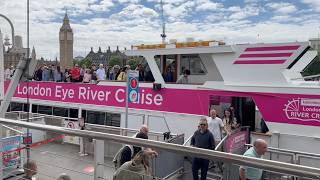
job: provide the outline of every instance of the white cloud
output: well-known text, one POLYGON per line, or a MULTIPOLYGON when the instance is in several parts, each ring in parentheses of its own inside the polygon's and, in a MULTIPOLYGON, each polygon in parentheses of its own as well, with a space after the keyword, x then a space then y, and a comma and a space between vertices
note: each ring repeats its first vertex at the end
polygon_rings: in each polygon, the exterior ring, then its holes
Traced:
POLYGON ((211 0, 198 0, 196 10, 201 11, 211 10, 215 10, 219 8, 222 8, 223 6, 223 4, 210 1, 211 0))
POLYGON ((233 13, 228 17, 231 19, 238 19, 236 20, 244 19, 251 16, 255 16, 259 15, 260 11, 260 9, 259 8, 255 6, 248 6, 250 5, 245 6, 245 7, 241 9, 240 7, 234 6, 227 9, 233 13))
POLYGON ((169 18, 169 20, 174 20, 172 21, 179 19, 183 19, 190 11, 191 13, 192 8, 195 6, 195 2, 193 1, 188 1, 176 6, 173 4, 169 3, 164 5, 163 8, 165 13, 169 18))
POLYGON ((279 3, 269 3, 265 6, 272 8, 271 9, 275 10, 276 13, 285 14, 287 14, 292 13, 297 11, 297 10, 296 6, 290 3, 281 2, 279 3))
POLYGON ((126 18, 130 18, 138 16, 138 17, 142 17, 153 18, 158 16, 157 12, 154 10, 150 8, 148 8, 142 5, 130 4, 122 10, 119 14, 119 15, 124 17, 126 18))
POLYGON ((270 19, 278 22, 284 22, 289 20, 290 18, 290 16, 286 15, 278 15, 273 17, 270 19))
MULTIPOLYGON (((121 4, 126 3, 137 3, 141 1, 139 0, 113 0, 116 2, 121 4)), ((108 0, 110 1, 112 0, 108 0)))
POLYGON ((90 6, 90 10, 91 9, 94 11, 105 11, 109 10, 109 8, 114 6, 114 3, 112 1, 108 0, 103 0, 98 4, 94 4, 90 6))
POLYGON ((318 0, 302 0, 303 3, 310 5, 310 7, 319 12, 320 12, 320 1, 318 0))

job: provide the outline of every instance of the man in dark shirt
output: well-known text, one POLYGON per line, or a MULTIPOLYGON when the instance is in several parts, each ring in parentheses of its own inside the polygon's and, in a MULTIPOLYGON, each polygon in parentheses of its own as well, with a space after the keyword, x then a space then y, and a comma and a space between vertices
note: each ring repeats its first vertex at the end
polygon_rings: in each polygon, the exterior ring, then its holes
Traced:
MULTIPOLYGON (((208 124, 206 118, 201 118, 199 124, 199 128, 194 134, 191 139, 191 146, 201 148, 214 150, 215 146, 214 138, 212 133, 208 130, 208 124)), ((200 158, 194 158, 192 164, 192 168, 193 178, 194 180, 198 180, 199 179, 198 174, 199 169, 201 169, 201 180, 206 180, 209 163, 209 160, 200 158)))

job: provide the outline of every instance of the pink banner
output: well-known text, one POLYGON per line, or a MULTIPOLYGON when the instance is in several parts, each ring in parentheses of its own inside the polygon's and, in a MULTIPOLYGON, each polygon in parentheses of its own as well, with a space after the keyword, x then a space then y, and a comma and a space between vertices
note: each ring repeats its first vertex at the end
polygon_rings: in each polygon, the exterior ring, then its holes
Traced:
POLYGON ((242 154, 245 150, 246 149, 245 144, 249 142, 249 138, 248 133, 247 131, 240 131, 232 134, 226 139, 225 144, 225 152, 236 154, 242 154))
POLYGON ((253 96, 254 100, 260 111, 263 117, 266 121, 277 122, 281 123, 296 124, 314 126, 320 126, 320 96, 302 95, 278 94, 260 94, 253 96))
MULTIPOLYGON (((243 93, 226 91, 206 90, 196 90, 163 88, 159 91, 153 91, 152 88, 139 88, 139 103, 129 103, 130 108, 150 110, 178 113, 201 115, 208 115, 209 107, 210 97, 217 96, 210 101, 218 100, 230 101, 232 97, 249 97, 253 98, 263 117, 266 121, 282 123, 297 124, 313 126, 320 126, 320 96, 304 95, 300 95, 261 93, 243 93)), ((41 100, 59 102, 87 104, 107 106, 118 107, 125 107, 125 86, 119 86, 100 85, 90 84, 61 83, 45 82, 30 82, 29 87, 24 83, 19 85, 16 90, 14 97, 21 98, 26 98, 27 92, 29 92, 29 98, 36 100, 41 100)), ((8 83, 6 83, 6 90, 8 83)))
MULTIPOLYGON (((120 107, 125 107, 125 87, 121 86, 110 86, 90 84, 59 83, 46 82, 30 82, 29 87, 24 83, 19 85, 16 90, 14 97, 22 98, 26 98, 27 92, 29 92, 29 98, 34 99, 59 102, 77 103, 86 104, 120 107)), ((139 88, 139 103, 129 103, 129 108, 142 109, 190 114, 207 115, 209 101, 208 91, 189 90, 181 89, 161 89, 161 91, 154 91, 150 88, 139 88)))

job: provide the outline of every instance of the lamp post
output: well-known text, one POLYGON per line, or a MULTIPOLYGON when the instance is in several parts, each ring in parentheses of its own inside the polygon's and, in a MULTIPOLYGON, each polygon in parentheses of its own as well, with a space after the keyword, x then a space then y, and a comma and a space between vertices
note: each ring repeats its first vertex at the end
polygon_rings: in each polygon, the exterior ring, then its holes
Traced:
POLYGON ((14 36, 15 36, 14 32, 14 28, 13 24, 10 20, 9 18, 2 14, 0 14, 0 17, 2 17, 6 20, 7 20, 11 27, 12 35, 12 45, 14 48, 14 36))

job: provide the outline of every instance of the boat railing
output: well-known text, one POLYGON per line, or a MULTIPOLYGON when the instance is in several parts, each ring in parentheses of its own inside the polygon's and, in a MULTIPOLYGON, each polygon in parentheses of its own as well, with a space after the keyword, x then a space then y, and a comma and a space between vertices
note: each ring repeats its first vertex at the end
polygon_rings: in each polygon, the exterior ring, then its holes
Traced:
MULTIPOLYGON (((63 120, 74 121, 78 121, 79 119, 80 118, 75 118, 60 116, 43 114, 39 113, 29 113, 29 118, 25 117, 28 113, 29 112, 21 111, 11 111, 6 113, 7 115, 10 114, 16 114, 18 120, 23 121, 28 121, 32 122, 42 120, 46 118, 61 119, 59 120, 65 121, 63 120)), ((85 129, 90 130, 94 130, 102 132, 109 133, 124 135, 130 136, 135 134, 139 132, 139 129, 133 129, 121 127, 103 125, 87 123, 85 123, 85 129)), ((164 140, 169 137, 165 137, 166 135, 162 132, 153 131, 149 131, 148 134, 149 138, 158 141, 164 141, 164 140)), ((171 133, 169 135, 171 138, 177 136, 177 134, 171 133)), ((63 121, 61 125, 65 124, 63 123, 63 121)))
MULTIPOLYGON (((320 154, 304 152, 292 150, 277 148, 272 147, 268 147, 268 151, 270 154, 270 159, 272 159, 272 155, 277 154, 275 155, 282 154, 283 154, 291 156, 291 163, 297 164, 300 165, 302 164, 301 161, 303 158, 307 159, 320 160, 320 154)), ((247 147, 251 147, 254 145, 250 144, 246 144, 247 147)))
POLYGON ((116 143, 125 144, 129 144, 137 146, 148 147, 160 151, 160 150, 175 153, 181 156, 189 156, 209 159, 210 160, 220 161, 226 163, 230 163, 236 165, 251 167, 261 169, 268 171, 277 172, 283 174, 287 174, 300 177, 318 179, 320 178, 320 169, 318 168, 310 167, 294 164, 262 159, 253 158, 249 157, 245 157, 241 155, 232 154, 223 152, 215 151, 193 147, 170 143, 151 140, 141 139, 124 136, 116 134, 105 133, 61 127, 39 124, 28 122, 0 118, 0 124, 10 125, 33 129, 41 131, 45 131, 57 134, 63 134, 71 136, 77 136, 85 138, 90 138, 94 139, 95 146, 94 151, 95 160, 94 165, 94 179, 99 179, 99 172, 103 172, 103 169, 98 169, 101 167, 96 167, 100 161, 104 161, 103 154, 104 144, 103 146, 103 141, 110 141, 116 143))

